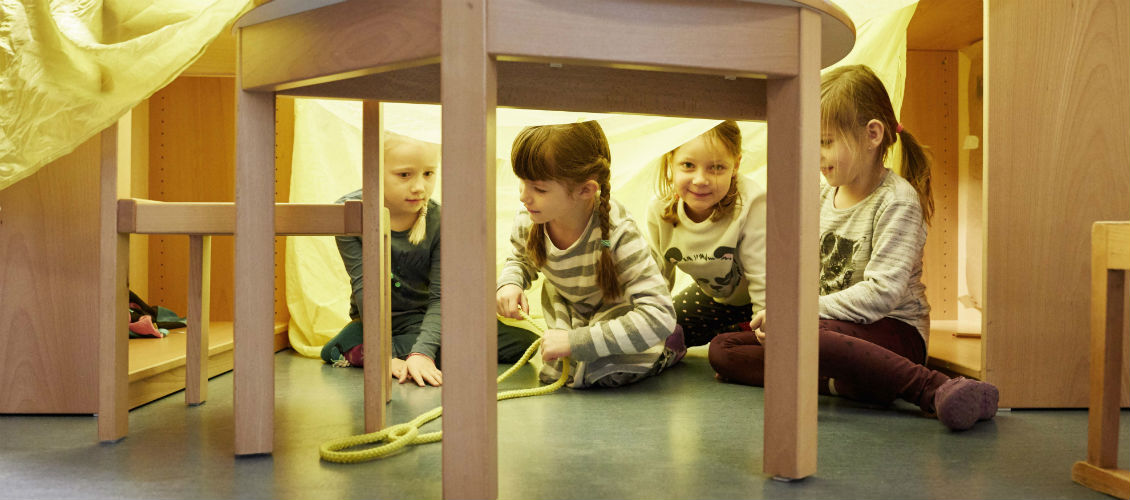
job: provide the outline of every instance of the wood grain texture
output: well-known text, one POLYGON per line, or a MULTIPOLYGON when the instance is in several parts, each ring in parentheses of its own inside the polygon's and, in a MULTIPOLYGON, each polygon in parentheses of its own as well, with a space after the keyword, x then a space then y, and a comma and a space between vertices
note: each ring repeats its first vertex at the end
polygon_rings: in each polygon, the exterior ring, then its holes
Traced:
POLYGON ((390 255, 387 249, 389 234, 388 220, 384 216, 384 172, 383 168, 384 148, 382 105, 376 101, 364 101, 362 113, 362 180, 363 184, 362 203, 368 213, 374 214, 362 228, 362 275, 378 278, 368 280, 362 314, 370 328, 363 328, 363 340, 368 355, 364 367, 364 382, 363 386, 364 418, 366 432, 376 432, 386 426, 385 406, 391 394, 388 384, 391 379, 391 295, 390 280, 385 277, 391 275, 390 255))
POLYGON ((192 235, 189 238, 189 260, 188 267, 186 331, 185 399, 187 404, 194 405, 203 403, 207 398, 207 385, 208 375, 206 367, 208 356, 210 316, 209 298, 211 275, 211 250, 212 236, 192 235))
MULTIPOLYGON (((118 227, 121 232, 148 234, 232 235, 235 229, 236 208, 233 202, 162 202, 131 198, 118 200, 118 227)), ((319 204, 275 203, 274 233, 281 236, 302 235, 334 235, 355 233, 360 227, 348 228, 346 207, 341 204, 319 204)))
MULTIPOLYGON (((146 195, 135 191, 135 195, 166 202, 217 202, 232 203, 234 199, 235 111, 234 103, 235 81, 229 78, 179 78, 151 97, 149 128, 151 175, 146 195)), ((184 285, 187 281, 187 244, 182 236, 141 236, 149 239, 148 294, 138 294, 148 302, 183 313, 187 307, 184 285)), ((212 318, 227 321, 232 320, 233 239, 216 237, 213 241, 213 282, 210 292, 212 318)), ((289 201, 291 151, 293 140, 293 99, 278 99, 276 117, 276 202, 289 201)), ((285 322, 289 320, 285 299, 285 238, 277 238, 275 244, 275 321, 285 322)), ((150 227, 144 232, 161 233, 160 228, 150 227)), ((208 234, 232 234, 225 230, 208 234)), ((177 225, 186 221, 167 221, 177 225)))
POLYGON ((236 223, 234 268, 238 271, 234 279, 234 328, 235 356, 233 395, 235 419, 235 454, 240 455, 270 453, 273 449, 274 419, 274 371, 271 333, 274 313, 273 295, 274 214, 275 94, 237 90, 238 102, 236 118, 238 148, 236 152, 236 223))
POLYGON ((41 169, 36 173, 0 192, 0 360, 0 413, 94 413, 98 411, 98 360, 99 338, 96 325, 86 329, 85 334, 75 335, 74 325, 91 323, 98 313, 99 182, 101 137, 96 135, 73 151, 41 169))
POLYGON ((1113 0, 1089 0, 1066 3, 1054 0, 989 0, 986 46, 986 241, 985 338, 987 380, 1000 388, 1001 407, 1082 407, 1088 403, 1088 339, 1082 319, 1088 317, 1090 290, 1090 225, 1097 220, 1125 220, 1130 218, 1130 88, 1130 3, 1113 0))
MULTIPOLYGON (((128 431, 127 385, 128 339, 123 333, 128 331, 128 299, 127 286, 129 251, 128 235, 117 233, 117 198, 129 193, 128 169, 119 169, 119 133, 128 133, 132 128, 128 116, 101 132, 99 195, 98 248, 98 285, 93 289, 97 292, 98 372, 98 417, 97 434, 100 441, 116 441, 124 437, 128 431)), ((121 148, 122 154, 128 154, 129 147, 121 148)))
MULTIPOLYGON (((442 12, 443 61, 441 79, 443 158, 460 158, 458 163, 447 162, 441 189, 444 202, 441 225, 441 258, 443 262, 495 262, 495 114, 497 99, 497 69, 487 52, 487 25, 486 0, 444 0, 442 12)), ((440 345, 444 363, 442 475, 444 499, 498 497, 497 411, 496 407, 497 345, 495 309, 495 269, 494 265, 447 266, 442 267, 442 331, 461 334, 444 334, 440 345)))
MULTIPOLYGON (((928 233, 923 258, 923 280, 931 309, 930 320, 957 320, 958 244, 958 127, 958 53, 954 51, 907 51, 906 95, 903 102, 901 123, 927 150, 931 158, 931 181, 935 212, 928 233)), ((896 157, 895 168, 901 168, 900 161, 896 157)))
MULTIPOLYGON (((566 111, 603 112, 702 118, 725 117, 742 120, 764 120, 765 80, 742 78, 730 80, 713 75, 688 74, 568 65, 558 68, 539 63, 499 62, 498 106, 566 111)), ((430 64, 411 68, 286 90, 286 95, 359 99, 378 99, 398 102, 439 103, 439 64, 430 64)))
POLYGON ((924 50, 955 51, 965 47, 983 38, 983 0, 919 0, 914 14, 908 27, 907 38, 907 50, 924 50))
POLYGON ((767 181, 766 250, 766 321, 777 333, 766 345, 765 379, 764 472, 771 476, 792 479, 804 478, 816 472, 817 393, 811 389, 817 385, 817 350, 819 257, 819 179, 818 175, 820 122, 819 111, 819 17, 807 10, 799 10, 797 24, 799 31, 799 76, 786 79, 771 79, 768 83, 767 181))
POLYGON ((1120 396, 1127 388, 1124 354, 1126 330, 1127 274, 1130 264, 1124 258, 1130 247, 1130 223, 1112 223, 1096 222, 1092 228, 1091 283, 1089 408, 1087 462, 1100 468, 1113 469, 1118 467, 1119 420, 1120 396))
POLYGON ((573 62, 631 68, 743 76, 791 76, 797 73, 797 40, 793 15, 795 8, 746 2, 665 0, 649 2, 644 9, 634 0, 579 0, 551 3, 534 0, 493 0, 488 3, 488 52, 502 60, 518 60, 568 63, 573 62))
MULTIPOLYGON (((169 336, 160 339, 152 338, 136 338, 130 340, 128 407, 132 409, 186 388, 186 346, 187 336, 183 330, 171 330, 169 336)), ((232 370, 233 364, 232 321, 211 321, 208 327, 210 334, 204 365, 206 376, 210 378, 232 370)), ((288 345, 285 323, 275 323, 275 352, 285 349, 288 345)))
POLYGON ((1093 490, 1122 499, 1130 499, 1130 471, 1098 467, 1087 462, 1081 461, 1074 464, 1071 474, 1073 480, 1093 490))
POLYGON ((241 78, 244 89, 277 90, 359 76, 387 69, 410 67, 435 59, 439 54, 439 1, 417 1, 378 0, 346 2, 240 29, 243 37, 241 78))

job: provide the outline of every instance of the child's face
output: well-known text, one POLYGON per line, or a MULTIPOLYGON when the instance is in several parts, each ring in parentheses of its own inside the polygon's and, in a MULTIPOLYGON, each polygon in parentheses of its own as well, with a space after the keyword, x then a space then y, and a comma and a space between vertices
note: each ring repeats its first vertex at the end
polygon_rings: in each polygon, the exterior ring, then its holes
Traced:
POLYGON ((683 202, 687 215, 693 220, 700 222, 712 214, 715 206, 728 192, 741 157, 735 158, 707 138, 700 136, 676 149, 670 162, 673 186, 676 193, 683 202))
POLYGON ((836 131, 822 131, 820 154, 820 170, 829 185, 836 187, 852 184, 871 168, 874 161, 866 155, 867 145, 862 140, 857 144, 852 144, 852 136, 850 132, 842 134, 836 131))
POLYGON ((425 144, 406 142, 387 149, 384 156, 385 174, 385 205, 389 210, 391 216, 416 214, 427 202, 434 191, 438 166, 438 157, 434 150, 425 144))
POLYGON ((538 181, 520 179, 519 187, 520 193, 520 200, 528 211, 533 223, 547 223, 563 217, 574 215, 585 208, 585 199, 577 195, 567 185, 561 182, 552 180, 538 181))

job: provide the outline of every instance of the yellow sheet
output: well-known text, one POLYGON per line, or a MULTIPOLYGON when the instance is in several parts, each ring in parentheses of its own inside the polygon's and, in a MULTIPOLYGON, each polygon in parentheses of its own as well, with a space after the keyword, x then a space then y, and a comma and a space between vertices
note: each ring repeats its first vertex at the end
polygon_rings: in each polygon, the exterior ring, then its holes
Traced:
MULTIPOLYGON (((647 201, 652 198, 653 177, 658 156, 714 126, 718 121, 642 116, 499 109, 497 115, 497 184, 496 265, 500 266, 510 249, 508 238, 513 216, 518 208, 517 181, 508 165, 511 142, 521 127, 532 124, 573 122, 584 119, 598 119, 609 138, 613 159, 612 196, 628 207, 642 228, 647 201)), ((360 104, 355 102, 299 99, 296 103, 296 124, 290 201, 297 203, 328 203, 361 186, 360 104)), ((286 291, 290 316, 289 334, 291 346, 302 355, 318 357, 321 346, 334 336, 349 319, 349 282, 332 237, 289 237, 286 245, 286 291)), ((852 52, 837 65, 863 63, 872 67, 890 90, 896 113, 901 109, 905 71, 906 31, 917 0, 847 0, 838 2, 852 18, 857 28, 857 42, 852 52)), ((385 104, 385 128, 430 142, 440 142, 440 107, 427 105, 385 104)), ((765 182, 765 123, 741 123, 744 150, 741 171, 765 182)), ((527 291, 533 317, 540 317, 539 287, 527 291)), ((675 286, 678 291, 690 281, 683 275, 675 286)), ((439 187, 435 197, 442 203, 439 187)))
POLYGON ((64 155, 111 124, 138 103, 169 83, 195 60, 226 25, 251 4, 249 0, 0 0, 0 190, 30 175, 44 165, 64 155))

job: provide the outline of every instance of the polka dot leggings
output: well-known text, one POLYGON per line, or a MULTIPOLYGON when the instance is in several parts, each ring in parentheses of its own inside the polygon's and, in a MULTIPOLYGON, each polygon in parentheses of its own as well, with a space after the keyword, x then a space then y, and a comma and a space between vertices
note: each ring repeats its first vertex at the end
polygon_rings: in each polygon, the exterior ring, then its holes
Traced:
POLYGON ((703 293, 697 285, 691 285, 674 297, 674 304, 677 316, 677 323, 682 326, 687 347, 708 344, 718 333, 742 330, 741 323, 748 323, 752 318, 752 305, 735 306, 719 303, 703 293))
MULTIPOLYGON (((888 404, 899 398, 917 405, 927 412, 934 412, 934 393, 949 377, 923 365, 926 359, 925 343, 915 327, 893 318, 885 318, 871 324, 859 324, 846 321, 821 319, 819 323, 819 365, 820 393, 827 394, 828 378, 833 379, 836 393, 847 398, 877 404, 888 404)), ((765 349, 757 340, 753 332, 741 331, 719 335, 710 342, 709 362, 720 377, 733 382, 763 387, 765 349)), ((789 334, 785 332, 768 331, 766 342, 771 343, 774 335, 789 334)))

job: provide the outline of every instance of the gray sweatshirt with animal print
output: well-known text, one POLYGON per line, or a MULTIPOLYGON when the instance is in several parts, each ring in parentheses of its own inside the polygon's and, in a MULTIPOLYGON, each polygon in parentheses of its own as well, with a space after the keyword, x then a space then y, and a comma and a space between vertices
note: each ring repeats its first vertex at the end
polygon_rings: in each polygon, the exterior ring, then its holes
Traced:
POLYGON ((927 231, 917 193, 908 181, 888 170, 880 184, 868 197, 851 207, 837 209, 834 203, 836 187, 821 185, 820 254, 821 262, 819 312, 820 318, 844 320, 868 325, 885 317, 897 319, 916 327, 924 340, 928 338, 930 309, 922 280, 922 260, 927 231))

